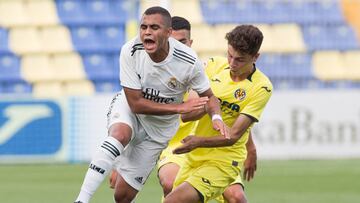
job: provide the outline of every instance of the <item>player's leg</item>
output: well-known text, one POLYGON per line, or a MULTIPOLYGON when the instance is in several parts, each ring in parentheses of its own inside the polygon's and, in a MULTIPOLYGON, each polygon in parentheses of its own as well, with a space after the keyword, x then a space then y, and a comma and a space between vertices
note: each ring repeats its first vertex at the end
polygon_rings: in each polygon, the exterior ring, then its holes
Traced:
POLYGON ((79 195, 76 200, 76 202, 80 202, 87 203, 100 185, 104 179, 110 172, 113 167, 114 160, 123 152, 124 148, 129 142, 132 136, 132 128, 135 118, 129 108, 124 95, 118 95, 114 99, 111 107, 115 107, 112 110, 110 107, 109 115, 110 115, 109 134, 97 150, 93 157, 88 170, 85 176, 79 195))
POLYGON ((180 167, 179 166, 178 164, 171 162, 162 166, 159 170, 158 174, 160 183, 163 189, 163 192, 165 198, 171 191, 173 186, 173 184, 180 167))
POLYGON ((119 158, 119 163, 116 169, 119 174, 116 181, 114 198, 116 203, 129 203, 135 198, 137 193, 141 190, 152 170, 154 168, 162 150, 166 147, 167 143, 162 143, 154 141, 151 137, 149 137, 143 129, 137 130, 137 135, 132 139, 127 147, 119 158))
POLYGON ((116 183, 114 189, 115 189, 114 198, 115 202, 118 203, 128 203, 132 202, 135 198, 138 192, 138 190, 137 190, 127 183, 124 179, 119 173, 114 173, 117 175, 116 179, 116 183))
POLYGON ((115 187, 116 181, 118 174, 116 170, 112 170, 112 171, 109 177, 109 185, 111 186, 108 186, 112 189, 116 188, 115 187))
POLYGON ((174 189, 174 191, 167 195, 164 201, 164 203, 185 203, 183 202, 190 203, 197 203, 201 201, 202 201, 201 196, 201 194, 191 185, 187 182, 184 182, 174 189))
POLYGON ((237 183, 238 184, 233 184, 226 188, 226 189, 223 194, 223 195, 225 199, 228 203, 247 203, 247 201, 244 190, 243 191, 243 187, 241 184, 237 183))

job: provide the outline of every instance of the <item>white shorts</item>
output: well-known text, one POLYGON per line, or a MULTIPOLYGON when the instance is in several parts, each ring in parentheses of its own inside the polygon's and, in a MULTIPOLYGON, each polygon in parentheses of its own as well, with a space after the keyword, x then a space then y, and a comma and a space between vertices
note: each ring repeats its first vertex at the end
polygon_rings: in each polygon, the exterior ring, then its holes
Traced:
POLYGON ((119 92, 112 100, 108 114, 108 128, 115 123, 124 123, 130 126, 132 130, 132 135, 131 140, 122 153, 116 158, 116 162, 114 167, 121 175, 127 183, 135 189, 139 191, 141 190, 152 170, 155 166, 163 149, 167 147, 167 143, 161 143, 154 140, 146 133, 144 129, 130 109, 127 102, 124 92, 119 92))

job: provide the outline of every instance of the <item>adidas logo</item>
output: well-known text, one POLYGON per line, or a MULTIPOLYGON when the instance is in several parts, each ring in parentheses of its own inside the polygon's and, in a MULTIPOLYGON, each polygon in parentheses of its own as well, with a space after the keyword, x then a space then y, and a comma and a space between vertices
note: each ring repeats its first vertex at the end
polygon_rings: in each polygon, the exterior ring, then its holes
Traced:
POLYGON ((135 180, 140 183, 142 183, 143 177, 136 177, 135 180))

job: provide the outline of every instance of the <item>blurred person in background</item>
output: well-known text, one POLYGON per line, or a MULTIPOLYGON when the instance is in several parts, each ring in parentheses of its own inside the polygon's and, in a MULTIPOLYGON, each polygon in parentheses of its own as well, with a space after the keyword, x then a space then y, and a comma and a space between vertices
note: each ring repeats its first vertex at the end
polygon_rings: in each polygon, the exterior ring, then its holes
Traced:
MULTIPOLYGON (((172 151, 176 148, 181 145, 181 140, 190 135, 197 122, 182 122, 180 119, 180 126, 178 131, 170 141, 168 146, 161 154, 158 163, 158 175, 163 191, 164 197, 171 192, 175 178, 180 168, 184 163, 184 154, 173 154, 172 151)), ((191 26, 188 20, 182 17, 174 16, 172 19, 172 26, 173 30, 170 36, 190 47, 193 41, 191 38, 191 26)), ((250 181, 254 176, 256 169, 257 159, 256 148, 250 133, 248 142, 246 143, 247 155, 243 168, 243 175, 244 179, 250 181)), ((241 176, 237 176, 239 177, 225 190, 224 195, 225 199, 229 202, 241 202, 246 199, 243 187, 241 176)), ((117 173, 114 169, 110 177, 110 188, 115 188, 117 173)), ((222 66, 219 67, 214 65, 208 68, 207 72, 219 72, 227 68, 222 66), (216 67, 220 70, 215 70, 216 67)), ((197 96, 190 90, 191 98, 197 96)), ((219 198, 217 202, 224 202, 223 198, 219 198)), ((215 60, 218 58, 214 58, 211 60, 215 60)))
MULTIPOLYGON (((241 168, 245 161, 247 153, 246 148, 251 128, 255 122, 258 122, 261 114, 272 94, 272 85, 270 81, 255 65, 263 39, 262 32, 257 28, 251 25, 241 25, 236 27, 226 35, 228 45, 227 62, 225 59, 221 62, 210 59, 206 69, 214 93, 220 100, 223 118, 226 125, 231 126, 229 131, 230 140, 209 128, 211 120, 204 116, 205 111, 201 110, 181 115, 184 121, 192 120, 201 117, 194 132, 195 136, 188 136, 182 140, 182 145, 174 150, 173 152, 177 154, 188 153, 184 155, 186 159, 177 176, 174 185, 174 189, 165 198, 165 203, 200 202, 206 202, 217 197, 222 195, 227 196, 225 189, 237 179, 241 173, 241 168), (212 66, 219 67, 223 67, 225 70, 215 73, 208 68, 212 66)), ((237 202, 247 202, 246 198, 237 202)), ((228 202, 234 202, 230 198, 228 202)))
POLYGON ((129 41, 122 47, 120 57, 120 79, 123 91, 114 98, 109 116, 109 135, 98 149, 91 162, 83 182, 80 193, 75 202, 87 203, 113 167, 114 161, 119 156, 119 163, 116 168, 119 173, 116 179, 114 195, 115 202, 120 203, 131 202, 144 185, 150 173, 154 167, 161 152, 167 146, 168 142, 176 132, 179 124, 179 114, 205 108, 212 119, 213 128, 226 137, 225 126, 221 118, 219 102, 212 92, 201 62, 194 51, 187 46, 170 37, 172 30, 170 13, 162 7, 151 7, 144 12, 140 25, 140 35, 129 41), (191 86, 201 97, 183 102, 183 96, 191 86))

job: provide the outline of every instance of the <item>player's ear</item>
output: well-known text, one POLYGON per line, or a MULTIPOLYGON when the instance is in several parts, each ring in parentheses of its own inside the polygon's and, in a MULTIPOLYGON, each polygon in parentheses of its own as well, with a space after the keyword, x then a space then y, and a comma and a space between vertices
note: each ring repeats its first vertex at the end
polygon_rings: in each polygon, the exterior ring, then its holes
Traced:
POLYGON ((169 38, 171 35, 173 30, 170 26, 167 31, 167 37, 169 38))
POLYGON ((260 55, 260 53, 256 53, 253 57, 253 63, 255 63, 260 55))
POLYGON ((193 42, 193 40, 191 39, 189 40, 190 48, 193 42))

